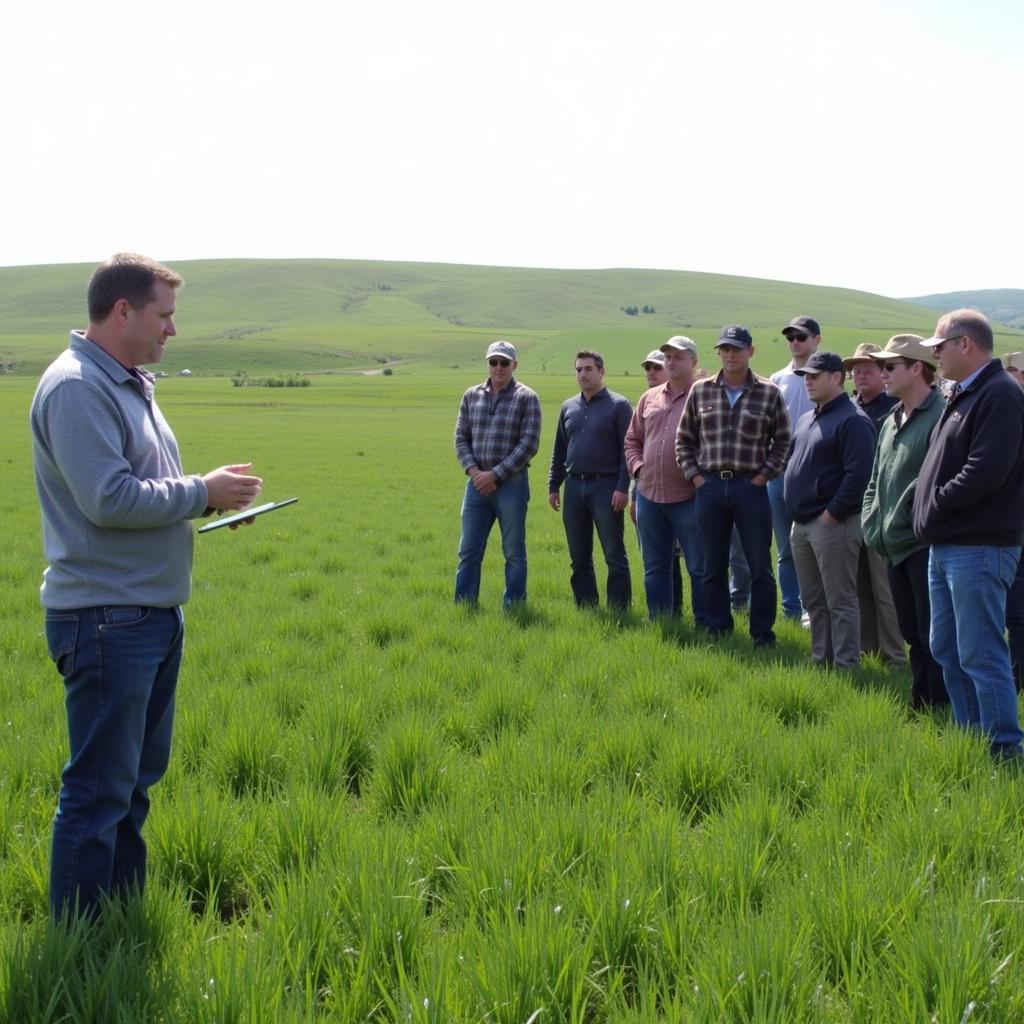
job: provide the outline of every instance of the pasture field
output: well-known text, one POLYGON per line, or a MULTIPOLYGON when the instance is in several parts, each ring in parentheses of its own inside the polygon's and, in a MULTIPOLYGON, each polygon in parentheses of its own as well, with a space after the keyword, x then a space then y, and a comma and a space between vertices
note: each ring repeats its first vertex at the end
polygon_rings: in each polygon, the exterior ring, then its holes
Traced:
MULTIPOLYGON (((572 607, 562 523, 546 504, 546 469, 559 401, 572 391, 571 374, 521 372, 540 391, 546 416, 529 520, 530 602, 515 615, 501 612, 498 537, 492 537, 478 611, 451 605, 463 477, 450 448, 458 395, 484 375, 478 362, 468 369, 396 370, 394 377, 322 376, 309 389, 236 389, 224 378, 161 381, 158 394, 192 472, 251 457, 265 481, 264 500, 298 496, 300 503, 241 530, 198 537, 171 771, 152 793, 150 882, 144 899, 112 912, 95 931, 47 925, 48 839, 65 747, 61 683, 46 658, 36 591, 43 566, 27 424, 32 379, 0 378, 1 505, 5 542, 0 582, 0 1014, 3 1022, 295 1022, 334 1021, 654 1024, 658 1022, 1004 1022, 1024 1020, 1024 782, 991 766, 984 743, 954 731, 944 717, 912 717, 905 708, 907 679, 870 661, 854 675, 822 675, 808 668, 806 634, 785 623, 772 659, 756 655, 744 633, 710 647, 684 621, 647 623, 635 537, 630 536, 635 611, 621 619, 572 607)), ((608 383, 634 400, 642 384, 639 368, 608 383)))

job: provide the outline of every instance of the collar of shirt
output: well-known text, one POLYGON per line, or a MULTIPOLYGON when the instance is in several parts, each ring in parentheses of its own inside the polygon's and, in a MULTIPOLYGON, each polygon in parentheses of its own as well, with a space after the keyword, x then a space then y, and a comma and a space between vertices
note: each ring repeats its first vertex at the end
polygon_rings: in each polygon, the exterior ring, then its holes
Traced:
POLYGON ((988 368, 989 363, 987 363, 958 383, 958 387, 957 394, 963 393, 967 388, 971 386, 983 371, 988 368))
POLYGON ((481 386, 481 389, 488 394, 495 394, 500 395, 510 391, 514 391, 517 382, 514 376, 509 379, 508 384, 498 392, 494 392, 493 384, 489 377, 481 386))
POLYGON ((608 388, 605 386, 590 399, 588 400, 582 390, 579 395, 580 401, 585 404, 588 404, 599 399, 608 397, 609 393, 608 388))
POLYGON ((898 402, 894 409, 893 416, 894 422, 897 430, 900 429, 922 410, 925 410, 940 399, 940 394, 937 388, 933 385, 924 399, 907 414, 902 401, 898 402))
POLYGON ((816 419, 837 408, 844 403, 850 401, 849 395, 844 391, 822 406, 815 406, 814 417, 816 419))
POLYGON ((756 378, 752 371, 748 369, 746 379, 742 385, 726 385, 725 380, 725 374, 724 369, 720 370, 715 378, 715 382, 720 387, 724 389, 728 387, 734 388, 741 387, 744 391, 752 388, 756 380, 756 378))

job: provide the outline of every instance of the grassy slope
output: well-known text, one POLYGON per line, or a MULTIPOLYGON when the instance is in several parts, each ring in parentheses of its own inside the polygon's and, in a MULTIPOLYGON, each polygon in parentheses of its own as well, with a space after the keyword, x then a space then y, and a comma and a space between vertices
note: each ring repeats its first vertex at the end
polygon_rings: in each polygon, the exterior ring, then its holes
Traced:
MULTIPOLYGON (((826 328, 826 343, 843 352, 866 338, 882 341, 897 330, 929 331, 934 314, 908 303, 850 290, 699 273, 641 270, 577 271, 364 261, 221 260, 176 263, 188 282, 180 302, 179 335, 165 361, 171 373, 185 366, 207 373, 315 372, 373 367, 385 359, 448 367, 477 362, 482 344, 497 333, 514 336, 523 355, 540 346, 528 361, 532 372, 562 372, 578 343, 599 345, 609 360, 628 366, 669 333, 683 330, 709 349, 723 322, 749 323, 762 347, 763 369, 774 369, 788 358, 777 331, 795 312, 812 312, 826 328), (620 306, 653 304, 654 315, 626 317, 620 306)), ((83 323, 84 290, 91 266, 82 265, 0 268, 0 363, 15 363, 19 373, 36 374, 63 345, 68 328, 83 323)), ((1023 339, 1012 334, 1000 339, 1001 351, 1020 346, 1023 339)))
POLYGON ((965 306, 980 309, 988 316, 1013 327, 1024 328, 1024 289, 986 289, 988 290, 961 291, 933 294, 904 300, 944 312, 965 306))

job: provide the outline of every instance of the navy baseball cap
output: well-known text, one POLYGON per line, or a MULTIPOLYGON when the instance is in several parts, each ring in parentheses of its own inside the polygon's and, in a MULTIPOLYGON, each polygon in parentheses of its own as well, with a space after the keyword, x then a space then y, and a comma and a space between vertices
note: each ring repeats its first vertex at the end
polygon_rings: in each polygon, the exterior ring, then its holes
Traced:
POLYGON ((793 319, 788 326, 782 329, 782 333, 785 337, 791 331, 803 332, 813 337, 820 336, 821 332, 818 322, 813 318, 809 316, 798 316, 793 319))
POLYGON ((744 325, 728 325, 723 327, 715 347, 726 346, 741 348, 749 348, 753 346, 753 340, 750 332, 744 325))
POLYGON ((842 357, 835 353, 818 351, 811 355, 804 367, 792 370, 794 374, 803 375, 816 375, 823 372, 845 372, 842 357))

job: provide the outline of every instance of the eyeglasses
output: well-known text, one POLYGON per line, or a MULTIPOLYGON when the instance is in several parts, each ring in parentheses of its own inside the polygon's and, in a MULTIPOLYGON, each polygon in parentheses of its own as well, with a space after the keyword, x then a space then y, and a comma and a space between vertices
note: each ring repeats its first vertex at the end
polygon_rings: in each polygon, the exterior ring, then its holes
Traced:
POLYGON ((901 361, 881 363, 881 368, 883 371, 891 373, 899 367, 908 365, 906 362, 901 360, 901 361))
POLYGON ((792 342, 793 341, 803 342, 807 340, 809 336, 807 333, 799 332, 790 332, 787 337, 788 341, 792 342))
POLYGON ((493 368, 498 367, 507 368, 511 366, 511 360, 502 358, 492 358, 488 360, 488 365, 493 368))
POLYGON ((958 336, 953 336, 945 338, 940 342, 932 347, 932 351, 936 354, 939 354, 945 345, 953 341, 958 341, 968 336, 964 335, 960 335, 958 336))

